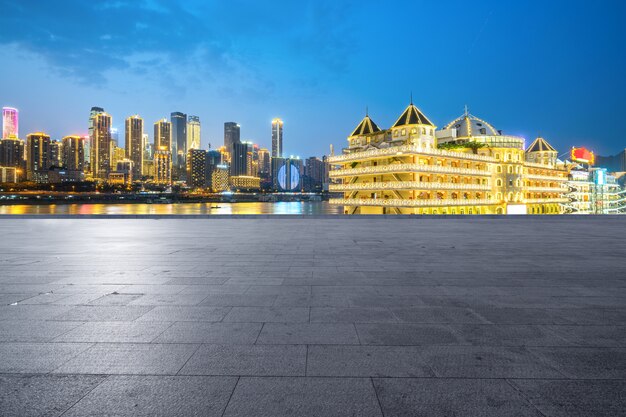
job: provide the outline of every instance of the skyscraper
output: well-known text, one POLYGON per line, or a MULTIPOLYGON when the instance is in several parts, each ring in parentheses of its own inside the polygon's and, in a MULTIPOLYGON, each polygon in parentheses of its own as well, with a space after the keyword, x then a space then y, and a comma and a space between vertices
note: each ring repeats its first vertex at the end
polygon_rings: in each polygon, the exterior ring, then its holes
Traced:
POLYGON ((187 151, 194 149, 200 149, 201 143, 201 127, 200 120, 198 116, 189 116, 187 124, 187 151))
POLYGON ((18 110, 15 108, 7 107, 3 107, 2 111, 3 115, 3 124, 2 139, 15 139, 19 137, 18 129, 19 125, 18 110))
POLYGON ((66 169, 84 171, 84 139, 79 136, 67 136, 62 139, 62 164, 66 169))
POLYGON ((232 176, 244 176, 248 175, 248 165, 249 158, 248 154, 251 150, 252 145, 248 142, 237 142, 232 145, 232 149, 233 149, 231 157, 230 174, 232 176))
POLYGON ((24 158, 24 154, 25 150, 24 141, 20 139, 4 139, 0 141, 0 166, 5 167, 11 167, 16 169, 16 173, 18 180, 24 177, 24 169, 25 165, 24 158))
POLYGON ((143 127, 144 123, 142 118, 136 115, 127 118, 125 122, 125 152, 126 158, 132 161, 132 178, 136 180, 141 178, 143 170, 144 148, 143 127))
POLYGON ((49 163, 50 167, 60 167, 62 164, 61 159, 62 161, 62 143, 56 140, 50 142, 49 149, 49 163))
POLYGON ((94 178, 106 180, 111 168, 110 164, 111 154, 111 116, 104 112, 103 108, 93 107, 91 111, 89 128, 90 144, 90 167, 94 178))
POLYGON ((184 179, 186 171, 187 139, 187 115, 180 112, 171 112, 172 136, 172 147, 173 175, 174 179, 184 179))
POLYGON ((163 119, 154 123, 154 152, 155 182, 164 185, 170 185, 172 180, 172 134, 172 124, 165 119, 163 119))
POLYGON ((224 145, 227 152, 232 152, 232 148, 233 144, 240 142, 240 125, 234 122, 225 122, 224 125, 224 145))
POLYGON ((171 136, 172 126, 166 119, 162 119, 154 123, 154 150, 157 151, 157 150, 164 151, 172 152, 172 134, 171 136))
POLYGON ((200 149, 190 149, 187 158, 187 184, 192 187, 205 187, 207 184, 207 151, 200 149))
POLYGON ((320 192, 323 190, 324 172, 324 162, 316 157, 311 157, 306 160, 305 171, 304 186, 306 191, 316 192, 320 192))
POLYGON ((49 154, 50 136, 44 133, 39 132, 27 135, 27 179, 38 182, 47 182, 47 171, 50 167, 49 160, 49 154))
POLYGON ((262 178, 268 177, 271 171, 270 156, 269 150, 265 148, 261 148, 258 152, 258 164, 259 176, 262 178))
POLYGON ((275 118, 272 122, 272 152, 271 157, 283 157, 283 122, 280 118, 275 118))

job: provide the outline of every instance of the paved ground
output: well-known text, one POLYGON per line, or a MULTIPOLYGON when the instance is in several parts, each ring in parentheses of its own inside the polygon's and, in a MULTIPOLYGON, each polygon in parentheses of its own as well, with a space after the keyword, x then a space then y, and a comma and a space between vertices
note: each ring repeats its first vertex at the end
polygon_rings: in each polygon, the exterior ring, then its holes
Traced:
POLYGON ((376 218, 286 218, 166 220, 32 220, 0 219, 0 416, 166 415, 239 416, 624 416, 626 407, 626 217, 527 217, 523 218, 392 219, 376 218))

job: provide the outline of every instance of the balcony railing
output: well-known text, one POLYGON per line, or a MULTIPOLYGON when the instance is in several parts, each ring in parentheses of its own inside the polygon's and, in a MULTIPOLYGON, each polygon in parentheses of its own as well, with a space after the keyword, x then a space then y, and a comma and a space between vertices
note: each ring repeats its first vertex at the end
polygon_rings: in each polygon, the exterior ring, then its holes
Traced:
POLYGON ((369 174, 401 173, 404 172, 423 172, 466 175, 483 176, 491 176, 491 172, 485 170, 471 169, 467 168, 449 167, 433 165, 411 164, 391 164, 387 165, 383 165, 355 168, 331 170, 330 173, 330 177, 336 178, 350 176, 369 174))
POLYGON ((570 202, 570 198, 557 198, 549 197, 547 198, 546 198, 524 199, 524 203, 530 204, 539 203, 565 203, 570 202))
POLYGON ((349 184, 331 184, 328 190, 338 192, 342 191, 375 190, 444 190, 491 191, 491 186, 479 184, 468 184, 448 183, 430 182, 408 181, 399 182, 397 181, 389 181, 385 182, 373 182, 349 184))
POLYGON ((393 146, 388 148, 378 149, 373 149, 365 151, 333 156, 329 158, 329 163, 341 163, 371 158, 408 155, 421 155, 449 157, 484 162, 496 162, 495 158, 488 156, 462 152, 457 152, 438 149, 427 149, 416 146, 408 145, 402 146, 393 146))
POLYGON ((549 175, 529 174, 524 174, 523 177, 529 179, 546 180, 564 182, 568 181, 568 177, 564 177, 551 175, 549 175))
POLYGON ((556 186, 558 187, 541 187, 529 186, 531 187, 527 187, 523 188, 527 191, 532 192, 559 192, 563 193, 568 192, 568 189, 564 187, 556 186))
POLYGON ((353 198, 355 199, 330 199, 329 204, 348 206, 374 206, 397 207, 430 207, 453 206, 465 206, 488 205, 493 205, 498 203, 492 199, 417 199, 413 200, 397 199, 371 199, 373 198, 363 199, 353 198))

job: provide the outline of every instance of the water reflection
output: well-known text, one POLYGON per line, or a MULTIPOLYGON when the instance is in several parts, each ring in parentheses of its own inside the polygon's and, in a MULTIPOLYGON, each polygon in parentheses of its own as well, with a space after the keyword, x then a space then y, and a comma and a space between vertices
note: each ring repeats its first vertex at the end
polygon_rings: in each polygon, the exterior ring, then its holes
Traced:
POLYGON ((342 214, 342 206, 331 206, 326 202, 242 202, 240 203, 189 203, 167 204, 92 204, 44 205, 12 205, 0 206, 0 214, 31 214, 52 215, 56 214, 65 215, 69 214, 96 215, 106 214, 111 215, 206 215, 216 214, 221 215, 251 215, 255 214, 294 215, 342 214))

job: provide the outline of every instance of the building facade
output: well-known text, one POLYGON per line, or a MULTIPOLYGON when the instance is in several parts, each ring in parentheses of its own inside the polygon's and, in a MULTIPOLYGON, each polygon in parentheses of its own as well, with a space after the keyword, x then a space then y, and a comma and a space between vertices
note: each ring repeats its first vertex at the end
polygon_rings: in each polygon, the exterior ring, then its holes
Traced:
POLYGON ((2 139, 15 139, 19 138, 19 112, 16 108, 8 107, 3 107, 2 112, 3 125, 2 126, 2 139))
POLYGON ((235 122, 225 122, 224 125, 224 146, 227 152, 232 152, 233 144, 241 142, 240 135, 240 125, 235 122))
POLYGON ((187 138, 186 142, 187 150, 188 151, 192 149, 200 149, 201 145, 201 125, 199 117, 191 115, 188 117, 187 128, 187 138))
POLYGON ((207 151, 200 149, 191 149, 188 151, 187 162, 187 186, 198 188, 202 188, 207 186, 207 151))
POLYGON ((49 161, 50 151, 50 136, 41 132, 27 134, 27 143, 26 147, 27 151, 27 180, 43 183, 47 182, 48 173, 47 172, 51 165, 49 161))
POLYGON ((84 171, 84 138, 74 135, 72 136, 65 136, 62 140, 62 166, 67 169, 72 170, 84 171))
POLYGON ((367 114, 348 138, 348 146, 341 155, 328 157, 331 168, 330 177, 339 183, 329 185, 330 192, 343 192, 343 198, 331 199, 331 204, 344 206, 344 213, 351 214, 557 214, 563 211, 562 204, 568 200, 564 197, 567 169, 556 157, 556 151, 543 139, 539 138, 525 150, 523 138, 504 135, 486 122, 471 115, 467 112, 440 131, 412 102, 389 129, 381 130, 367 114))
POLYGON ((272 120, 272 150, 271 157, 276 157, 280 158, 283 157, 283 122, 280 118, 276 118, 272 120))
POLYGON ((136 115, 127 118, 125 122, 125 157, 131 161, 132 161, 132 176, 134 180, 141 179, 143 172, 144 146, 144 122, 142 118, 136 115))
POLYGON ((172 184, 172 167, 171 152, 165 149, 155 150, 154 157, 154 181, 156 184, 168 186, 172 184))
POLYGON ((170 119, 171 120, 172 142, 171 146, 173 166, 172 171, 174 180, 184 179, 186 172, 187 139, 187 115, 181 112, 172 112, 170 119))
POLYGON ((92 108, 89 131, 90 135, 90 165, 93 178, 104 180, 108 179, 108 175, 111 170, 111 145, 112 141, 111 134, 111 128, 112 118, 100 108, 92 108))

